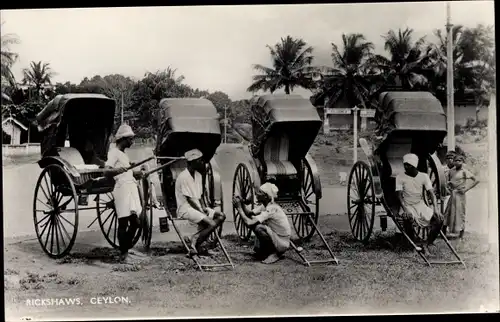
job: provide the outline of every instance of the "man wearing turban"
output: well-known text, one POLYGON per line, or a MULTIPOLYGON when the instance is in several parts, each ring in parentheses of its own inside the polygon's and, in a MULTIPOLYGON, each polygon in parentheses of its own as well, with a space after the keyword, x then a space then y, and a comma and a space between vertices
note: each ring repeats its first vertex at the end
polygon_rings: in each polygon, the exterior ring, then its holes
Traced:
POLYGON ((256 258, 267 264, 274 263, 279 260, 290 246, 291 227, 287 217, 282 208, 274 202, 278 195, 278 188, 274 184, 267 182, 261 186, 256 195, 257 201, 260 205, 251 211, 243 205, 242 201, 238 196, 234 198, 233 203, 239 213, 247 226, 253 231, 256 237, 254 249, 256 258))
POLYGON ((402 214, 404 219, 404 228, 410 238, 414 239, 413 224, 423 227, 430 227, 430 231, 428 237, 427 242, 423 249, 418 247, 418 251, 424 250, 430 253, 428 246, 432 245, 442 227, 443 222, 443 218, 437 205, 437 200, 433 190, 432 184, 429 177, 426 173, 419 172, 417 168, 419 159, 417 155, 413 154, 408 154, 403 157, 403 163, 405 172, 396 176, 396 191, 401 207, 402 214), (433 209, 425 204, 422 193, 423 189, 430 193, 433 204, 433 209))
POLYGON ((179 218, 188 220, 191 223, 198 226, 198 231, 193 235, 191 239, 185 237, 185 241, 191 248, 191 254, 206 255, 211 255, 207 249, 202 249, 201 246, 206 240, 212 232, 223 224, 226 218, 224 214, 213 209, 203 207, 201 200, 203 192, 203 188, 202 175, 205 171, 202 151, 196 149, 187 151, 184 155, 187 161, 187 168, 180 173, 175 182, 175 195, 177 206, 177 214, 179 218))
POLYGON ((115 205, 115 209, 118 219, 118 238, 120 250, 120 259, 125 260, 128 254, 128 250, 132 247, 132 243, 140 224, 138 215, 142 212, 141 201, 136 179, 141 177, 143 173, 126 169, 132 165, 124 149, 130 148, 133 143, 134 133, 129 125, 123 124, 118 129, 115 136, 116 146, 108 151, 108 158, 105 165, 108 169, 104 174, 109 177, 114 177, 115 183, 113 194, 115 205))
POLYGON ((448 189, 450 192, 450 197, 445 210, 446 224, 449 230, 450 237, 454 237, 458 234, 459 238, 463 237, 465 229, 466 209, 466 198, 465 193, 476 186, 479 182, 473 174, 462 166, 466 158, 462 155, 457 153, 454 157, 454 168, 451 169, 448 175, 448 189), (468 182, 472 182, 469 186, 468 182))

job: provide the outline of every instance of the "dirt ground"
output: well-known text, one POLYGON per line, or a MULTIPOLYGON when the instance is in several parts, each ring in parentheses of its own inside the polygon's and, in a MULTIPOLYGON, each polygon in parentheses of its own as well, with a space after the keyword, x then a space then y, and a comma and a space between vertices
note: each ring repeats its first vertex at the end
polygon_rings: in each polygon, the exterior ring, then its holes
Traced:
MULTIPOLYGON (((460 311, 497 311, 499 298, 498 248, 490 250, 485 236, 469 233, 463 241, 451 241, 467 265, 438 265, 428 268, 414 251, 402 249, 393 230, 381 233, 378 229, 366 247, 356 242, 348 231, 339 230, 339 220, 346 220, 334 214, 320 216, 320 225, 327 241, 339 261, 339 265, 317 265, 305 267, 295 252, 289 251, 285 259, 273 265, 264 265, 251 258, 252 243, 241 242, 233 233, 224 233, 223 241, 235 265, 234 270, 217 269, 211 272, 198 272, 192 261, 186 257, 179 242, 153 240, 151 255, 143 254, 140 246, 135 249, 132 264, 120 264, 113 260, 114 250, 95 243, 91 233, 81 234, 70 255, 60 260, 52 260, 44 254, 37 240, 15 239, 5 240, 4 259, 6 321, 24 319, 39 320, 99 318, 142 317, 231 316, 297 314, 358 314, 460 311), (47 303, 37 303, 34 299, 45 299, 47 303)), ((311 150, 321 172, 323 186, 338 185, 338 173, 345 170, 348 174, 351 165, 341 165, 332 158, 333 145, 326 148, 315 147, 311 150)), ((316 234, 312 241, 304 246, 307 259, 327 259, 329 254, 316 234)), ((439 258, 451 259, 443 241, 439 239, 437 253, 439 258)), ((232 168, 225 176, 232 180, 232 168)), ((219 251, 215 260, 220 261, 223 257, 219 251)), ((24 162, 37 161, 26 156, 24 162)), ((16 166, 16 161, 6 166, 16 166)))

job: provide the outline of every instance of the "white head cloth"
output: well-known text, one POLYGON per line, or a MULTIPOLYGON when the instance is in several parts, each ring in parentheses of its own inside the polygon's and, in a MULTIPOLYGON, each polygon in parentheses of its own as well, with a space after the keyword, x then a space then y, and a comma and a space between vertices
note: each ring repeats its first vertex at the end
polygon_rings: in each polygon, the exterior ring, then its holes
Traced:
POLYGON ((276 197, 277 199, 279 188, 278 190, 277 186, 269 182, 266 182, 259 188, 270 197, 273 202, 276 197))
POLYGON ((122 124, 118 129, 116 134, 115 136, 115 140, 118 140, 122 138, 129 137, 134 137, 135 135, 135 134, 130 126, 126 124, 122 124))
POLYGON ((188 151, 184 154, 184 156, 187 161, 192 161, 202 157, 203 155, 201 151, 197 149, 193 149, 188 151))
POLYGON ((415 169, 418 165, 419 159, 417 155, 413 154, 405 154, 403 158, 403 163, 407 163, 415 167, 415 169))

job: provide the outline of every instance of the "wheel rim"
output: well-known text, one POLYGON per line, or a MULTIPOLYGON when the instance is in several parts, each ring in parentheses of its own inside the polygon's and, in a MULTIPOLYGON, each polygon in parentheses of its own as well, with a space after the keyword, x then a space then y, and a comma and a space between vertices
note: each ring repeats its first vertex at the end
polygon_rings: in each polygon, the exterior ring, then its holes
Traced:
POLYGON ((147 181, 147 183, 143 183, 144 193, 145 197, 147 192, 148 194, 146 200, 147 200, 144 204, 141 219, 141 223, 142 231, 141 238, 144 246, 148 251, 151 245, 152 235, 153 209, 153 196, 151 192, 150 194, 148 189, 152 190, 154 187, 151 181, 147 181), (147 215, 149 211, 149 216, 147 215))
MULTIPOLYGON (((303 161, 302 164, 301 191, 301 195, 305 204, 309 208, 308 210, 313 212, 312 218, 315 224, 319 223, 318 222, 319 216, 319 200, 318 196, 314 193, 314 183, 311 169, 307 163, 303 161)), ((295 230, 299 238, 306 240, 310 239, 314 235, 315 231, 315 227, 311 223, 305 216, 299 215, 292 215, 292 222, 295 230)))
POLYGON ((365 243, 369 240, 373 228, 375 213, 375 197, 374 193, 373 182, 369 168, 365 163, 359 162, 354 165, 349 177, 348 200, 348 217, 352 233, 356 239, 365 243))
POLYGON ((111 192, 105 194, 101 194, 97 196, 97 213, 99 225, 103 234, 105 238, 111 246, 118 249, 119 248, 118 235, 118 217, 115 208, 114 198, 111 192))
POLYGON ((69 253, 75 241, 78 228, 78 207, 76 190, 70 177, 63 168, 57 165, 49 165, 41 173, 36 186, 33 205, 35 230, 40 244, 45 253, 52 258, 60 258, 69 253))
MULTIPOLYGON (((119 250, 118 229, 118 217, 116 211, 114 197, 112 193, 106 193, 97 195, 97 202, 96 207, 99 225, 103 234, 105 238, 112 247, 119 250)), ((142 228, 140 225, 132 242, 132 247, 136 245, 141 236, 142 228)), ((141 203, 143 203, 141 198, 141 203)))
MULTIPOLYGON (((439 189, 440 185, 439 178, 437 171, 437 168, 430 155, 429 154, 427 161, 427 173, 430 179, 433 189, 434 194, 437 198, 440 196, 439 189)), ((414 229, 417 237, 421 240, 427 239, 429 232, 429 227, 423 227, 415 226, 414 229)), ((424 201, 428 206, 432 206, 432 200, 426 190, 423 191, 424 201)), ((437 203, 438 201, 438 205, 440 201, 438 198, 437 203)))
MULTIPOLYGON (((238 196, 243 200, 251 203, 251 208, 253 208, 254 202, 254 193, 251 179, 250 174, 246 166, 242 164, 239 164, 235 172, 233 183, 233 197, 238 196)), ((233 204, 233 211, 234 223, 236 231, 239 237, 243 240, 248 240, 250 236, 251 231, 246 225, 236 209, 233 204)))
MULTIPOLYGON (((206 163, 206 172, 204 182, 204 191, 203 195, 205 203, 208 207, 213 208, 215 207, 214 186, 215 186, 214 181, 213 169, 210 163, 206 163)), ((212 243, 216 241, 215 231, 208 237, 207 242, 212 243)), ((216 230, 220 237, 222 233, 222 225, 216 230)))

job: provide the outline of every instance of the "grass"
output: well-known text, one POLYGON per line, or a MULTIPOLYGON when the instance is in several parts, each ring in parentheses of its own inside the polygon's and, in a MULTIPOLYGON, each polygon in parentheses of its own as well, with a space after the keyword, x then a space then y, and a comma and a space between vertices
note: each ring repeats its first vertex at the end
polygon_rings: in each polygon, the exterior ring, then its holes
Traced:
MULTIPOLYGON (((397 244, 393 231, 375 233, 367 246, 355 241, 349 233, 333 231, 324 235, 339 260, 339 265, 322 265, 306 268, 293 251, 287 253, 287 258, 274 265, 265 265, 251 259, 251 243, 241 241, 236 235, 227 235, 223 237, 227 249, 236 266, 234 270, 223 270, 202 273, 196 270, 192 261, 186 258, 179 243, 153 242, 151 257, 134 265, 122 265, 101 259, 95 254, 111 254, 104 248, 95 248, 70 256, 81 260, 55 264, 48 259, 43 272, 18 271, 22 276, 20 289, 6 288, 6 298, 20 299, 37 296, 54 297, 128 296, 134 304, 121 308, 121 315, 130 316, 134 310, 145 316, 159 316, 165 314, 173 316, 187 315, 276 314, 327 313, 331 314, 372 312, 387 313, 395 310, 407 312, 414 310, 423 311, 477 310, 481 305, 489 307, 498 296, 498 286, 491 281, 498 281, 497 258, 492 254, 482 252, 481 248, 485 241, 482 237, 468 234, 463 242, 453 241, 468 265, 465 269, 458 265, 427 267, 415 253, 404 249, 397 244), (96 266, 101 260, 106 262, 104 268, 96 266), (394 243, 395 247, 388 247, 388 243, 394 243)), ((327 258, 327 253, 318 236, 314 236, 305 246, 307 258, 327 258)), ((332 226, 328 215, 322 218, 322 226, 332 226)), ((6 266, 18 265, 7 258, 6 266)), ((444 253, 443 242, 439 241, 439 251, 444 253)), ((16 271, 7 271, 12 275, 16 271)))

